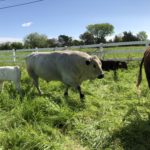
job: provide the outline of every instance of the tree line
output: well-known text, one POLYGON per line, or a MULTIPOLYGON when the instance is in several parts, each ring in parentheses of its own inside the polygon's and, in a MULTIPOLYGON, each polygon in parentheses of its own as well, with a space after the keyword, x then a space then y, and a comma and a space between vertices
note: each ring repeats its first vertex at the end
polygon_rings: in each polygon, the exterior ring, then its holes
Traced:
POLYGON ((32 33, 29 34, 24 37, 23 42, 8 42, 0 44, 0 50, 16 49, 31 48, 41 48, 56 47, 71 46, 86 45, 103 43, 110 42, 118 42, 137 41, 142 41, 147 40, 148 37, 146 32, 145 31, 141 31, 135 35, 130 31, 125 31, 122 33, 118 35, 115 35, 113 39, 109 40, 107 40, 107 37, 112 35, 114 32, 114 26, 108 23, 104 23, 100 24, 91 24, 86 27, 86 31, 79 36, 79 40, 78 40, 66 35, 59 35, 58 38, 53 38, 49 39, 46 34, 40 34, 36 32, 32 33))

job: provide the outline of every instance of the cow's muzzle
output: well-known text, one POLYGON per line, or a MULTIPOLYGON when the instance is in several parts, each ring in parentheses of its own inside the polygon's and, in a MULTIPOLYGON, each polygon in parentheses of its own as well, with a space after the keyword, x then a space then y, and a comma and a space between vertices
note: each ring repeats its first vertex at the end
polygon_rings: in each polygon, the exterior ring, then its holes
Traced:
POLYGON ((98 77, 98 79, 100 79, 104 78, 104 74, 100 74, 98 77))

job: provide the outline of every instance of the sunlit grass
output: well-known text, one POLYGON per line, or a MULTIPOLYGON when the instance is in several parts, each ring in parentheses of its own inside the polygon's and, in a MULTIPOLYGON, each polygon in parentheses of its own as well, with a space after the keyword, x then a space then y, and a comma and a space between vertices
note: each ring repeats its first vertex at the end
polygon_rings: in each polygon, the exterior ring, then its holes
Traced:
MULTIPOLYGON (((82 89, 86 96, 84 102, 80 101, 78 92, 73 89, 69 90, 69 94, 68 98, 63 97, 64 85, 59 82, 54 82, 48 83, 40 79, 40 84, 41 88, 45 94, 40 97, 32 84, 32 80, 29 78, 24 65, 16 63, 10 65, 17 65, 21 66, 22 76, 21 83, 22 91, 22 95, 18 95, 13 84, 6 82, 4 88, 4 90, 0 97, 0 149, 9 150, 7 149, 16 150, 60 150, 83 150, 124 149, 150 149, 150 93, 146 81, 144 70, 143 71, 143 80, 141 84, 141 92, 138 92, 136 88, 136 83, 139 67, 139 62, 130 62, 128 65, 128 70, 118 70, 118 79, 114 81, 114 75, 113 71, 105 72, 105 78, 100 80, 97 79, 93 81, 85 81, 82 86, 82 89)), ((3 64, 0 65, 7 65, 7 63, 3 64)))

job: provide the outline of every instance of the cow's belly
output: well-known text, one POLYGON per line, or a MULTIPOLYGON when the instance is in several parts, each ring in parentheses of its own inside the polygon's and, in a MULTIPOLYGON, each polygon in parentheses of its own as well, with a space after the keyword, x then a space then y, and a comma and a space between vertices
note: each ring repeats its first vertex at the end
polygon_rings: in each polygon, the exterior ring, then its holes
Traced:
POLYGON ((55 70, 43 70, 39 71, 39 69, 36 73, 37 76, 47 81, 53 81, 51 80, 61 81, 61 75, 55 70))

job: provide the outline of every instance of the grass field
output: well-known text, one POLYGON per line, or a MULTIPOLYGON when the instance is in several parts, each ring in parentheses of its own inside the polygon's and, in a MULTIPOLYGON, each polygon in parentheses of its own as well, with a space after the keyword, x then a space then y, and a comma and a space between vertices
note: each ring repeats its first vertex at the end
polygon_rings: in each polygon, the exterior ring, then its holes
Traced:
MULTIPOLYGON (((142 53, 137 53, 136 50, 145 50, 146 47, 144 46, 120 46, 118 47, 105 47, 103 48, 104 52, 108 52, 110 50, 118 50, 121 52, 119 53, 108 53, 103 55, 104 60, 105 59, 114 58, 128 58, 126 59, 134 58, 138 58, 142 57, 142 53), (122 50, 135 50, 135 52, 121 53, 122 50)), ((0 51, 0 62, 6 61, 8 62, 13 61, 13 51, 11 50, 7 51, 0 51)), ((16 60, 17 62, 24 61, 25 56, 26 56, 32 52, 30 51, 20 51, 16 50, 16 60)), ((95 52, 99 52, 101 50, 98 48, 82 48, 78 49, 73 49, 71 50, 76 50, 83 51, 91 53, 95 52)), ((50 50, 45 50, 48 52, 50 52, 50 50)))
POLYGON ((41 80, 40 81, 41 88, 45 95, 39 96, 36 90, 32 85, 32 81, 28 76, 24 65, 21 65, 22 77, 21 83, 22 91, 22 96, 18 95, 15 90, 14 85, 8 82, 5 83, 4 90, 0 97, 0 149, 5 150, 146 150, 150 149, 150 93, 146 81, 145 75, 143 69, 143 80, 141 84, 141 91, 137 91, 135 84, 136 83, 139 67, 139 62, 130 62, 128 65, 128 70, 118 70, 118 79, 114 80, 113 71, 105 72, 105 78, 101 80, 97 79, 93 81, 85 81, 82 86, 82 88, 86 96, 84 102, 80 101, 78 93, 73 88, 69 92, 69 97, 65 98, 63 95, 64 89, 64 85, 59 82, 46 83, 45 81, 41 80))

